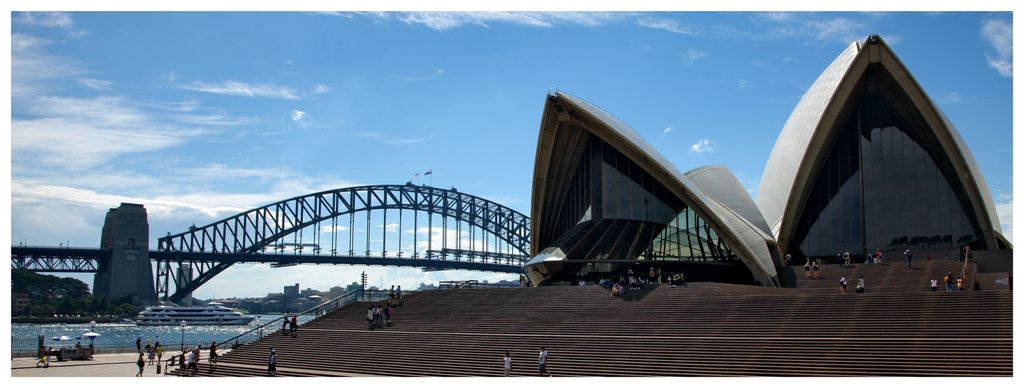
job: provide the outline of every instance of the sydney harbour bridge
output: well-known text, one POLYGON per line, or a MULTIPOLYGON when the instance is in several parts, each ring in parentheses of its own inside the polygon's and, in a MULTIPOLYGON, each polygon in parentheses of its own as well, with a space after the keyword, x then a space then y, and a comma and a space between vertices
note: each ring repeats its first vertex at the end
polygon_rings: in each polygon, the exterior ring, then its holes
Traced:
POLYGON ((158 299, 180 302, 201 286, 236 263, 268 263, 275 267, 303 264, 331 264, 414 267, 429 271, 454 269, 510 273, 520 273, 529 253, 530 221, 524 214, 492 201, 453 189, 408 184, 404 185, 376 185, 342 188, 294 197, 243 212, 204 226, 192 226, 185 231, 160 237, 156 249, 149 249, 148 221, 143 205, 125 204, 108 212, 102 233, 100 248, 12 246, 12 268, 54 273, 96 273, 95 293, 108 298, 131 296, 136 303, 149 303, 158 299))

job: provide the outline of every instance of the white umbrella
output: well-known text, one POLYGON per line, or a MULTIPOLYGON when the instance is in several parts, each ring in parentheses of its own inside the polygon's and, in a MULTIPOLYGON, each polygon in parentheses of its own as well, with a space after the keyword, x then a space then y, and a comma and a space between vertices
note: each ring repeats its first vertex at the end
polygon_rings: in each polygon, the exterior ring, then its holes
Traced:
POLYGON ((80 336, 85 337, 86 337, 90 339, 90 343, 92 344, 95 338, 101 336, 101 334, 93 332, 86 332, 88 333, 84 333, 80 336))

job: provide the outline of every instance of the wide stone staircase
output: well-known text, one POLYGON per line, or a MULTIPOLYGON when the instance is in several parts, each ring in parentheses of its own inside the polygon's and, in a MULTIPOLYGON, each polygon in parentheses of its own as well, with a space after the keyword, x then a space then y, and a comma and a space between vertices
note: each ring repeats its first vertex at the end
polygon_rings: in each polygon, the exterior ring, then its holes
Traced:
POLYGON ((796 287, 803 292, 822 292, 839 293, 839 280, 842 276, 846 276, 848 283, 847 292, 854 292, 858 277, 863 276, 865 280, 865 293, 897 293, 921 291, 930 291, 930 279, 938 280, 940 291, 944 291, 943 277, 948 273, 952 273, 954 277, 960 275, 963 263, 958 261, 941 259, 925 260, 918 260, 914 258, 909 269, 904 260, 886 260, 879 264, 851 263, 850 267, 845 267, 837 265, 825 265, 820 268, 817 279, 805 279, 803 267, 794 268, 797 273, 796 287))
POLYGON ((1008 291, 933 293, 920 281, 934 270, 946 273, 954 262, 936 261, 907 276, 897 264, 857 267, 869 281, 866 294, 849 293, 838 295, 836 274, 851 269, 826 267, 821 271, 826 279, 802 281, 798 290, 715 283, 692 283, 687 287, 671 288, 664 286, 612 298, 605 289, 596 286, 513 289, 465 289, 418 292, 406 298, 404 307, 396 309, 393 327, 369 331, 364 319, 368 304, 358 302, 300 327, 297 338, 275 334, 224 355, 212 373, 205 365, 199 368, 199 376, 264 376, 270 347, 277 348, 278 376, 501 376, 503 352, 511 352, 514 376, 536 376, 539 347, 545 346, 550 354, 546 367, 555 376, 1012 376, 1012 294, 1008 291))

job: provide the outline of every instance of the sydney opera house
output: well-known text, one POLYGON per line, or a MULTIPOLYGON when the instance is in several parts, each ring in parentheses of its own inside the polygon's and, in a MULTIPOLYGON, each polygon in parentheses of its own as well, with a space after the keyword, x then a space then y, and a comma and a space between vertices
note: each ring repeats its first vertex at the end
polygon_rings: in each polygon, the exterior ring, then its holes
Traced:
POLYGON ((537 148, 532 196, 532 258, 525 269, 534 285, 563 284, 622 275, 629 269, 644 273, 651 267, 686 273, 687 279, 779 286, 783 255, 790 254, 796 264, 807 258, 833 257, 842 249, 862 259, 864 252, 956 248, 966 245, 973 250, 1012 250, 1003 234, 986 184, 969 150, 955 129, 881 38, 873 36, 849 45, 816 80, 796 106, 779 135, 765 167, 756 202, 725 166, 708 166, 683 172, 619 119, 582 99, 562 92, 550 93, 544 108, 537 148))

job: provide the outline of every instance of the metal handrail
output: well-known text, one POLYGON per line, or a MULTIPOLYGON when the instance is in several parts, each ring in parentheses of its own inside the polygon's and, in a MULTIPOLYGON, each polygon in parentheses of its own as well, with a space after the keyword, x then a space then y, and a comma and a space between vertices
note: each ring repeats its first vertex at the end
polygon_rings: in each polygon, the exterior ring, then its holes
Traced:
MULTIPOLYGON (((363 290, 354 290, 296 314, 294 315, 308 315, 312 312, 318 318, 322 309, 324 314, 346 305, 351 302, 355 302, 363 290), (331 307, 332 304, 334 308, 328 310, 327 307, 331 307)), ((283 319, 287 319, 286 315, 274 319, 229 339, 218 343, 218 346, 229 344, 233 342, 237 345, 239 339, 255 332, 262 333, 263 329, 271 324, 275 324, 283 319)), ((258 335, 259 339, 263 335, 258 335)))

